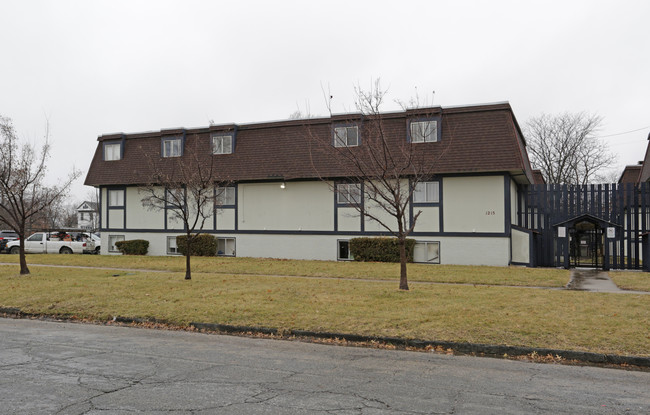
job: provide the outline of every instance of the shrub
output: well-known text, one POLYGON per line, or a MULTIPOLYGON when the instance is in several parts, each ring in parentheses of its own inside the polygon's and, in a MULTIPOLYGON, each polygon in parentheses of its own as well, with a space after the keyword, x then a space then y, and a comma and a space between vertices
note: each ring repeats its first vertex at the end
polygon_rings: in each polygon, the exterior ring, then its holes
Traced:
MULTIPOLYGON (((389 237, 373 238, 364 237, 362 238, 354 238, 350 240, 349 245, 350 252, 356 261, 373 262, 400 262, 400 258, 398 242, 397 238, 387 238, 389 237)), ((406 246, 407 262, 413 262, 413 255, 415 240, 411 239, 406 239, 406 246)))
POLYGON ((123 255, 146 255, 148 251, 149 241, 141 239, 132 240, 118 241, 115 244, 116 246, 123 255))
MULTIPOLYGON (((198 236, 194 236, 192 243, 191 256, 216 256, 217 248, 217 239, 213 236, 209 234, 199 234, 198 236)), ((178 250, 181 254, 186 255, 187 249, 187 235, 180 235, 176 237, 176 241, 178 250)))

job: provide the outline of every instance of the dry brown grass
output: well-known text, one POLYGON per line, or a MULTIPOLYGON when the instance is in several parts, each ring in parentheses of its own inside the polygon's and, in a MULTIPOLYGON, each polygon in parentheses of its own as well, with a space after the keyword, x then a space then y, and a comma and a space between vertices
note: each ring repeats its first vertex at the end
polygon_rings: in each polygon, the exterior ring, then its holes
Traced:
POLYGON ((191 281, 184 281, 182 273, 120 272, 92 269, 33 267, 31 276, 19 276, 16 266, 1 266, 0 271, 0 307, 17 307, 30 313, 72 316, 106 321, 114 316, 133 317, 151 317, 186 326, 191 321, 365 334, 413 338, 543 347, 646 356, 650 355, 650 295, 606 294, 546 289, 476 286, 414 284, 410 292, 396 290, 396 281, 376 282, 357 280, 310 279, 291 277, 239 276, 198 272, 191 281))
MULTIPOLYGON (((319 277, 373 279, 398 282, 399 278, 399 264, 274 259, 264 258, 192 257, 192 271, 203 273, 304 276, 319 277)), ((567 270, 540 268, 475 266, 448 265, 408 264, 409 281, 526 286, 561 287, 569 282, 570 274, 567 270)), ((47 264, 160 270, 164 271, 181 272, 185 269, 184 257, 174 256, 155 257, 151 256, 67 255, 27 255, 28 264, 47 264)), ((17 255, 1 255, 0 262, 18 262, 17 255)))

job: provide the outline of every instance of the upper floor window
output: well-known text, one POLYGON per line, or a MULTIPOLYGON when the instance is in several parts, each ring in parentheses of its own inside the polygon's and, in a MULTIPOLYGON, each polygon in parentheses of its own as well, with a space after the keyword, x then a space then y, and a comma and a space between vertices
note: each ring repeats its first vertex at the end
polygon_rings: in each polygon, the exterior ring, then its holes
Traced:
POLYGON ((172 138, 166 138, 162 139, 162 157, 180 157, 182 154, 182 137, 174 137, 172 138))
POLYGON ((410 142, 415 143, 434 142, 439 141, 438 134, 438 124, 437 120, 419 120, 417 121, 411 121, 409 125, 409 132, 410 142))
POLYGON ((361 188, 360 184, 356 183, 349 184, 337 184, 337 204, 359 204, 361 201, 361 188))
POLYGON ((351 147, 359 145, 359 130, 358 126, 354 125, 355 126, 340 126, 334 127, 334 147, 351 147))
POLYGON ((232 154, 232 148, 233 136, 231 135, 212 135, 212 154, 232 154))
POLYGON ((122 144, 118 142, 116 143, 104 143, 104 161, 110 161, 119 160, 122 158, 121 153, 122 144))
POLYGON ((215 204, 219 206, 232 206, 236 204, 235 187, 230 186, 228 187, 217 187, 216 191, 216 195, 215 204))
POLYGON ((120 207, 124 206, 124 190, 119 189, 121 190, 109 190, 108 193, 108 198, 109 206, 112 207, 120 207))
POLYGON ((413 203, 439 203, 439 181, 431 181, 429 182, 420 182, 416 184, 413 194, 413 203))

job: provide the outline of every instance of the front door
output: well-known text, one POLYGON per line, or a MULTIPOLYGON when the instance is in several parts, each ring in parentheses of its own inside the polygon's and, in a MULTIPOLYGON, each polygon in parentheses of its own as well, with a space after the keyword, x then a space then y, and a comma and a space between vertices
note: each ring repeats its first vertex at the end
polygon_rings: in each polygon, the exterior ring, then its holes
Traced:
POLYGON ((603 237, 603 230, 599 225, 589 221, 584 221, 576 223, 574 227, 569 230, 570 242, 570 261, 572 266, 577 267, 588 267, 599 268, 604 266, 603 237))

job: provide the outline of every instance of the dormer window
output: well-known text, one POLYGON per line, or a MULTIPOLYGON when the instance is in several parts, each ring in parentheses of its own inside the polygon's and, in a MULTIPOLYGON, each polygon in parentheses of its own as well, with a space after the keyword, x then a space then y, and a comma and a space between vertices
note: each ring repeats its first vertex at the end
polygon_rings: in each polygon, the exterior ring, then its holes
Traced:
POLYGON ((168 138, 162 138, 162 157, 178 157, 182 156, 182 137, 172 137, 168 138))
POLYGON ((213 134, 212 137, 212 154, 231 154, 233 147, 233 136, 229 134, 226 135, 222 134, 213 134))
POLYGON ((341 125, 333 127, 333 141, 335 147, 353 147, 359 145, 359 127, 356 125, 341 125))
POLYGON ((122 159, 122 142, 106 142, 103 147, 103 151, 104 161, 114 161, 122 159))
POLYGON ((435 142, 439 141, 438 120, 434 119, 426 119, 422 120, 412 120, 409 124, 409 140, 413 143, 418 143, 435 142))

